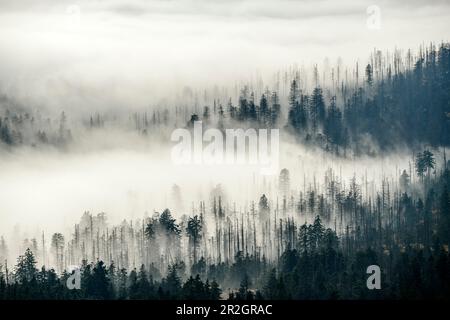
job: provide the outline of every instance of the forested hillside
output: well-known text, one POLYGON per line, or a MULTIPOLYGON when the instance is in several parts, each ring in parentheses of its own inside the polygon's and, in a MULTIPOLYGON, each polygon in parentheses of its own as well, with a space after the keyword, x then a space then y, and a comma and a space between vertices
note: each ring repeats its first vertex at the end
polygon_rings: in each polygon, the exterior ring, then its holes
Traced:
POLYGON ((71 126, 79 134, 103 128, 119 126, 123 129, 134 131, 151 139, 155 139, 169 129, 180 126, 187 126, 194 121, 201 120, 208 126, 221 128, 244 127, 283 128, 293 135, 301 143, 316 146, 340 155, 346 155, 348 151, 355 154, 374 154, 406 147, 415 148, 425 145, 434 147, 450 145, 450 44, 444 43, 421 48, 415 56, 409 50, 405 56, 399 51, 385 55, 375 50, 366 66, 357 65, 352 70, 339 65, 323 70, 323 77, 315 65, 312 77, 299 69, 293 69, 276 75, 274 84, 244 85, 236 97, 231 94, 207 93, 203 103, 210 105, 201 106, 197 95, 186 89, 174 108, 155 106, 148 110, 120 116, 97 112, 70 120, 70 112, 64 111, 58 115, 44 115, 26 106, 17 105, 8 95, 0 98, 0 108, 3 112, 0 118, 0 139, 4 146, 31 145, 35 146, 48 144, 61 147, 78 137, 72 133, 71 126))
MULTIPOLYGON (((406 171, 394 185, 386 182, 373 199, 363 197, 364 188, 353 180, 347 188, 328 176, 326 194, 310 189, 280 201, 263 196, 247 210, 239 211, 221 202, 221 198, 214 198, 209 207, 201 202, 192 216, 184 215, 179 221, 172 217, 169 209, 137 221, 124 221, 120 226, 109 226, 103 213, 96 215, 85 213, 70 235, 56 233, 51 236, 51 247, 47 248, 44 232, 41 239, 30 239, 23 242, 24 254, 18 258, 15 266, 3 264, 0 269, 0 295, 5 299, 40 298, 165 299, 169 298, 202 299, 228 298, 233 299, 271 299, 446 298, 449 293, 450 196, 449 192, 450 170, 436 167, 433 154, 424 151, 416 160, 416 170, 423 177, 413 186, 406 171), (382 290, 369 291, 366 287, 366 267, 374 264, 380 266, 382 271, 382 290), (68 265, 81 265, 81 290, 68 290, 65 284, 70 274, 65 270, 68 265), (429 174, 430 168, 436 170, 438 174, 429 174)), ((7 243, 2 239, 0 247, 0 257, 7 257, 7 243)), ((280 180, 285 181, 286 172, 282 172, 280 180)))
MULTIPOLYGON (((186 199, 192 206, 187 209, 179 204, 183 190, 174 184, 170 205, 152 213, 140 213, 138 218, 124 218, 120 224, 108 223, 108 213, 86 211, 70 230, 51 233, 40 229, 40 235, 14 243, 3 237, 0 241, 0 299, 376 299, 448 299, 450 295, 450 163, 445 150, 450 144, 450 43, 422 47, 417 54, 396 52, 392 55, 374 51, 367 65, 346 70, 337 65, 321 72, 315 67, 311 78, 295 69, 277 75, 273 85, 242 85, 235 96, 229 92, 207 96, 204 106, 188 89, 175 106, 155 106, 147 110, 117 114, 97 111, 87 114, 72 116, 68 110, 57 114, 42 114, 32 107, 17 104, 12 97, 0 96, 0 153, 7 155, 19 150, 55 150, 68 153, 82 139, 89 140, 98 132, 128 134, 135 139, 168 144, 171 130, 179 127, 189 128, 200 119, 207 128, 280 128, 284 138, 309 150, 320 150, 333 159, 356 162, 382 155, 395 155, 400 149, 410 154, 409 164, 395 169, 395 175, 379 174, 380 181, 368 181, 367 174, 348 176, 329 168, 323 176, 293 180, 290 174, 299 167, 281 169, 274 191, 264 182, 257 186, 258 196, 244 202, 225 196, 225 191, 215 184, 202 199, 186 199), (366 268, 371 265, 379 265, 382 273, 381 290, 368 290, 366 268), (69 290, 66 283, 72 272, 71 265, 80 269, 81 290, 69 290), (19 246, 23 254, 12 262, 10 249, 19 246)), ((158 185, 160 180, 155 179, 145 183, 158 185)))

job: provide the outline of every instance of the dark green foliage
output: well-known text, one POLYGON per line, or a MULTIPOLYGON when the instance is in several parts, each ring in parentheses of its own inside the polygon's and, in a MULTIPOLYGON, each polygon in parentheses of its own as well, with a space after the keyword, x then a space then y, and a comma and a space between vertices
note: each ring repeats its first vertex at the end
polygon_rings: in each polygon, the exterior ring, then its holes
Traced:
MULTIPOLYGON (((0 298, 12 299, 220 299, 224 285, 232 299, 397 299, 449 298, 450 294, 450 260, 448 247, 450 243, 450 174, 447 168, 442 174, 438 171, 435 146, 450 145, 450 47, 444 43, 438 49, 432 47, 415 61, 411 70, 391 72, 384 78, 377 77, 376 64, 368 64, 365 69, 365 83, 353 89, 322 90, 317 83, 312 92, 302 92, 297 76, 290 84, 286 129, 300 141, 317 146, 339 155, 351 148, 357 153, 372 154, 374 145, 385 151, 401 143, 419 151, 413 164, 421 181, 415 185, 413 168, 400 174, 398 190, 390 191, 384 180, 382 188, 373 198, 365 199, 362 195, 363 185, 356 184, 356 177, 343 189, 330 184, 324 193, 313 187, 305 188, 299 197, 282 199, 282 210, 264 194, 246 218, 246 212, 231 213, 229 203, 222 205, 221 196, 214 197, 213 217, 220 229, 211 241, 206 231, 204 203, 199 214, 176 223, 169 209, 144 220, 138 227, 128 226, 114 230, 112 248, 120 247, 119 271, 109 257, 109 268, 101 261, 88 264, 85 260, 81 266, 82 290, 69 291, 65 285, 69 275, 64 269, 65 240, 61 233, 55 233, 52 238, 52 252, 57 268, 37 270, 33 245, 20 257, 13 272, 0 265, 0 298), (136 258, 121 250, 128 245, 123 237, 126 232, 136 238, 142 258, 137 264, 145 263, 130 272, 122 267, 134 268, 136 258), (373 264, 380 265, 382 272, 382 290, 368 290, 366 267, 373 264), (256 236, 271 238, 259 246, 273 246, 273 254, 268 261, 257 246, 256 236), (177 251, 184 236, 188 238, 188 257, 185 262, 178 260, 177 251), (202 250, 207 241, 218 242, 217 261, 202 250), (282 215, 290 211, 301 217, 294 222, 282 215), (255 217, 261 221, 258 227, 248 221, 255 217)), ((281 106, 276 92, 264 91, 259 102, 246 86, 242 91, 237 106, 229 101, 226 110, 219 104, 217 112, 219 128, 224 129, 226 122, 275 128, 285 118, 280 116, 281 106)), ((23 120, 19 114, 0 119, 0 141, 7 146, 20 145, 23 120)), ((38 143, 63 143, 69 136, 66 115, 61 113, 57 138, 49 131, 39 130, 36 136, 38 143)), ((154 126, 167 120, 167 113, 155 112, 151 121, 154 126)), ((216 117, 216 104, 213 115, 207 106, 203 110, 203 120, 209 124, 216 117)), ((8 257, 6 243, 0 241, 0 264, 8 257)), ((200 117, 189 112, 183 122, 191 126, 200 117)), ((136 128, 149 125, 148 119, 135 115, 136 128)), ((103 120, 90 118, 90 128, 103 126, 103 120)), ((95 230, 82 230, 95 244, 95 230)), ((93 244, 89 259, 95 261, 95 248, 93 244)))
MULTIPOLYGON (((404 248, 394 247, 388 252, 382 250, 378 252, 370 247, 347 253, 345 247, 338 243, 352 241, 345 238, 339 239, 333 230, 324 228, 320 218, 316 217, 313 224, 301 226, 298 235, 298 242, 294 246, 300 249, 287 248, 282 254, 276 267, 267 267, 264 259, 246 256, 241 251, 237 254, 232 265, 222 264, 217 266, 207 265, 202 257, 192 270, 200 269, 205 276, 216 274, 229 284, 234 284, 236 289, 229 292, 229 299, 247 300, 260 299, 403 299, 448 298, 450 291, 450 256, 445 247, 436 242, 434 250, 415 249, 409 246, 404 248), (380 265, 382 272, 382 290, 368 290, 366 286, 367 275, 366 268, 370 265, 380 265)), ((102 261, 92 264, 83 263, 81 268, 82 290, 68 290, 65 284, 69 274, 63 273, 59 278, 54 270, 37 270, 34 255, 28 248, 24 255, 19 257, 14 274, 14 280, 7 284, 4 269, 0 268, 0 296, 6 299, 211 299, 215 300, 221 297, 222 290, 216 281, 202 280, 200 274, 189 276, 184 282, 179 275, 179 270, 184 270, 181 264, 169 265, 167 276, 159 282, 153 280, 143 264, 138 271, 132 270, 128 276, 125 268, 117 272, 113 264, 106 268, 102 261)), ((440 198, 442 219, 447 219, 448 199, 448 191, 445 186, 440 198)))
POLYGON ((438 228, 438 234, 440 239, 443 243, 450 244, 450 195, 449 190, 447 184, 445 184, 442 191, 440 198, 440 216, 439 218, 440 222, 438 228))
POLYGON ((108 273, 106 268, 103 262, 99 261, 93 268, 91 273, 88 279, 86 289, 86 294, 88 298, 95 299, 108 299, 112 298, 111 293, 110 287, 110 283, 111 279, 108 277, 108 273))
POLYGON ((201 232, 203 226, 202 221, 198 218, 197 214, 196 216, 189 218, 186 229, 186 232, 189 238, 191 245, 193 253, 193 260, 195 264, 197 261, 197 248, 202 235, 201 232))
MULTIPOLYGON (((258 101, 248 85, 243 87, 239 94, 237 106, 233 104, 231 96, 226 108, 214 101, 214 115, 206 105, 199 116, 197 106, 192 110, 185 110, 184 115, 178 108, 175 113, 175 125, 186 122, 188 127, 192 127, 195 121, 203 120, 208 126, 216 125, 220 130, 239 121, 245 128, 249 125, 265 128, 272 127, 285 127, 300 141, 344 156, 349 148, 357 154, 371 154, 381 151, 389 151, 401 145, 417 148, 426 145, 433 147, 450 145, 450 43, 442 43, 438 46, 432 44, 428 47, 422 47, 417 57, 408 56, 406 61, 401 61, 400 55, 392 61, 386 57, 377 57, 377 59, 386 58, 387 65, 381 68, 380 61, 371 61, 365 68, 364 84, 355 79, 356 87, 346 80, 324 89, 319 85, 316 66, 314 71, 315 87, 309 92, 301 89, 304 85, 298 73, 293 74, 291 80, 286 76, 286 84, 290 83, 289 93, 264 91, 258 101), (287 112, 287 122, 279 123, 286 118, 281 116, 282 112, 287 112), (398 66, 407 65, 405 69, 398 66), (372 143, 367 143, 368 137, 372 143)), ((72 141, 67 113, 63 112, 52 119, 20 112, 16 113, 6 110, 0 119, 0 143, 4 146, 51 144, 62 148, 72 141), (58 124, 52 131, 51 123, 58 124)), ((133 126, 138 132, 149 136, 149 130, 159 131, 162 125, 169 125, 169 109, 154 110, 150 120, 146 112, 141 114, 133 113, 130 117, 133 126)), ((105 115, 95 114, 88 117, 84 123, 89 130, 105 127, 105 115)))

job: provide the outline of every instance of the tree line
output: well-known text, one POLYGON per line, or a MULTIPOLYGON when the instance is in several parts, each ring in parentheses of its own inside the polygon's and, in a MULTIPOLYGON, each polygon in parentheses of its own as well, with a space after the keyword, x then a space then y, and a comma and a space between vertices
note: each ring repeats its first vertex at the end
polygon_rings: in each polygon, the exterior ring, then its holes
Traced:
MULTIPOLYGON (((105 299, 219 299, 390 299, 449 298, 450 259, 448 247, 450 240, 450 172, 446 164, 437 174, 425 174, 413 183, 405 170, 396 184, 385 183, 373 196, 363 196, 364 188, 353 179, 345 189, 337 181, 329 178, 323 194, 310 186, 299 196, 285 195, 280 206, 265 194, 244 212, 224 204, 221 197, 212 200, 210 209, 202 202, 192 216, 184 215, 177 221, 168 209, 139 221, 124 221, 121 225, 109 227, 104 213, 94 216, 86 212, 68 240, 60 232, 52 235, 49 255, 44 237, 41 243, 35 239, 24 241, 25 254, 19 257, 14 267, 7 266, 7 243, 3 238, 0 242, 0 256, 4 262, 0 268, 0 295, 6 299, 42 297, 48 298, 105 299), (366 284, 368 265, 379 265, 382 272, 382 290, 368 290, 366 284), (82 290, 69 290, 64 284, 71 273, 66 268, 71 265, 80 265, 82 290), (42 268, 37 270, 37 259, 42 268)), ((436 165, 434 156, 428 149, 416 156, 416 172, 418 176, 436 165)), ((287 171, 283 170, 279 180, 287 184, 287 171)))
MULTIPOLYGON (((448 146, 450 142, 450 106, 450 43, 420 47, 417 56, 412 56, 410 49, 404 61, 397 51, 391 59, 377 51, 363 70, 357 64, 352 73, 341 70, 339 66, 331 71, 331 83, 319 80, 318 71, 315 66, 312 88, 300 71, 296 70, 283 76, 283 80, 289 88, 285 93, 278 80, 272 88, 256 89, 252 86, 244 85, 237 96, 237 103, 231 98, 225 103, 218 98, 213 98, 213 103, 201 107, 197 98, 193 100, 192 93, 182 96, 181 102, 171 108, 157 106, 150 111, 136 112, 119 121, 116 116, 97 113, 89 115, 81 123, 75 122, 72 126, 81 125, 82 130, 97 130, 120 123, 127 128, 149 138, 160 138, 165 131, 171 128, 190 125, 193 121, 202 120, 205 125, 222 129, 226 127, 252 127, 281 128, 292 134, 299 142, 319 147, 335 154, 346 155, 348 151, 357 154, 374 154, 406 146, 415 149, 423 145, 435 146, 448 146)), ((11 103, 0 102, 5 111, 0 120, 0 140, 5 145, 50 145, 63 146, 73 140, 66 113, 62 112, 56 119, 45 118, 39 114, 34 115, 30 112, 9 111, 8 107, 11 103)))

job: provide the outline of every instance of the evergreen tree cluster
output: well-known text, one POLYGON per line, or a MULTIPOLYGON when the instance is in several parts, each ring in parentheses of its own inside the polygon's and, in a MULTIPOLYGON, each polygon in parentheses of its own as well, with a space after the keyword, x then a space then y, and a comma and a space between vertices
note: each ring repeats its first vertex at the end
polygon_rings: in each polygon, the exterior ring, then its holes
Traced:
MULTIPOLYGON (((450 44, 444 42, 438 46, 432 44, 428 47, 422 47, 415 58, 409 51, 405 61, 396 52, 392 61, 377 52, 364 69, 363 81, 361 81, 357 65, 352 78, 342 77, 342 70, 332 71, 332 84, 320 83, 315 68, 315 82, 311 92, 306 89, 307 85, 297 72, 291 78, 286 74, 284 78, 290 88, 284 93, 278 81, 273 90, 255 88, 245 85, 238 95, 236 104, 228 94, 228 102, 224 106, 217 97, 212 106, 199 107, 197 98, 193 99, 191 94, 183 94, 180 103, 169 110, 165 107, 154 107, 152 111, 135 112, 128 115, 128 119, 119 119, 115 116, 97 113, 90 115, 81 123, 81 127, 90 131, 100 130, 110 126, 121 125, 149 138, 160 139, 162 135, 170 135, 166 130, 182 126, 191 127, 194 121, 203 121, 206 126, 222 129, 237 127, 282 128, 292 134, 299 142, 315 146, 339 155, 346 155, 348 150, 358 154, 372 154, 406 146, 414 149, 423 145, 435 146, 449 146, 450 139, 450 44)), ((7 107, 11 105, 0 99, 0 109, 4 110, 4 115, 0 119, 0 142, 6 145, 30 145, 49 144, 62 147, 73 139, 66 113, 62 112, 55 120, 28 112, 12 111, 7 107)))
POLYGON ((117 269, 113 263, 107 266, 101 261, 88 264, 84 260, 79 270, 72 273, 65 271, 59 275, 52 269, 47 270, 44 266, 39 271, 36 267, 36 261, 32 251, 28 248, 24 255, 19 257, 13 273, 10 274, 0 266, 0 299, 6 300, 55 299, 92 299, 96 300, 117 299, 131 299, 135 300, 148 299, 187 299, 216 300, 220 298, 222 290, 216 281, 202 281, 199 275, 194 277, 190 276, 184 283, 178 274, 177 265, 169 266, 167 277, 155 281, 142 264, 138 272, 135 268, 129 272, 125 269, 117 269), (67 283, 76 272, 80 273, 80 289, 68 288, 67 283))

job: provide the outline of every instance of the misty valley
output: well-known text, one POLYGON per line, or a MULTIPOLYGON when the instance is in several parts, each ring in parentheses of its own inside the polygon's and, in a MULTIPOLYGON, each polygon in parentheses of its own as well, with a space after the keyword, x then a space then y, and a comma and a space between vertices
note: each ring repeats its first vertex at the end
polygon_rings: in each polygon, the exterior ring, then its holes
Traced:
MULTIPOLYGON (((450 145, 450 44, 443 43, 420 47, 415 53, 396 51, 388 55, 376 50, 364 65, 303 68, 293 67, 278 72, 268 80, 260 79, 222 88, 183 88, 172 101, 163 101, 134 111, 130 108, 83 111, 45 108, 38 105, 27 105, 3 89, 0 98, 0 299, 185 299, 189 300, 392 299, 441 299, 450 297, 450 163, 445 149, 450 145), (268 142, 269 162, 258 166, 258 157, 247 163, 261 149, 260 132, 271 132, 268 142), (212 157, 224 158, 237 150, 250 153, 237 164, 206 160, 206 146, 212 157), (369 286, 367 269, 380 272, 380 284, 369 286), (75 272, 79 272, 79 288, 66 286, 75 272), (240 137, 230 143, 227 130, 239 130, 240 137)), ((208 313, 199 307, 188 312, 208 313)))

